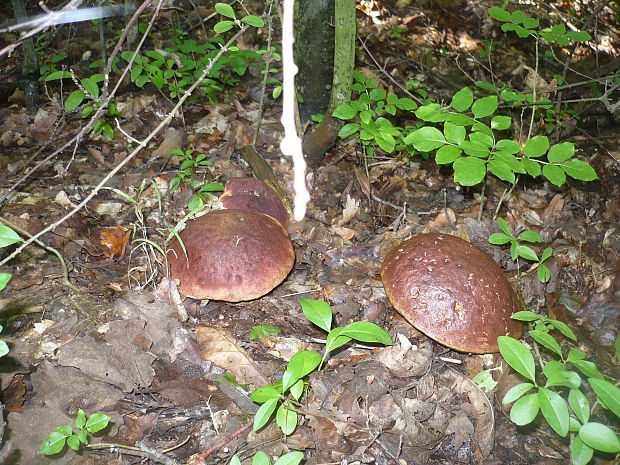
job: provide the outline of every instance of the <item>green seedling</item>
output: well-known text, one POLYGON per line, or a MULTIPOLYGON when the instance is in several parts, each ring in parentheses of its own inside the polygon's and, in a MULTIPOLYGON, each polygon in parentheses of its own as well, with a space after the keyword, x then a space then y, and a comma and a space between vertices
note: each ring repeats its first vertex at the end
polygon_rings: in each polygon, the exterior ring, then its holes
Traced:
POLYGON ((89 442, 89 433, 95 433, 100 431, 108 426, 111 417, 101 413, 96 413, 86 418, 84 411, 80 409, 76 417, 75 425, 77 432, 76 434, 70 425, 59 426, 44 440, 39 450, 46 455, 53 455, 62 452, 67 444, 72 450, 77 451, 83 446, 88 446, 89 442))
POLYGON ((274 335, 280 334, 280 330, 278 328, 268 325, 261 325, 259 326, 254 326, 251 330, 249 337, 253 340, 271 336, 274 335))
POLYGON ((339 131, 339 137, 346 138, 354 135, 364 146, 369 157, 374 155, 377 146, 387 153, 391 153, 398 147, 402 146, 402 128, 393 125, 391 121, 383 115, 394 115, 400 110, 410 111, 417 108, 417 104, 409 98, 400 98, 394 94, 388 94, 385 89, 379 88, 377 80, 372 78, 368 78, 358 71, 354 71, 353 75, 354 79, 352 90, 358 93, 358 99, 346 104, 339 105, 333 112, 334 117, 348 122, 339 131))
MULTIPOLYGON (((599 451, 609 454, 620 455, 620 440, 612 428, 590 419, 592 410, 582 378, 586 378, 590 389, 594 394, 596 402, 604 408, 610 415, 620 418, 620 389, 602 375, 595 364, 587 360, 585 352, 572 347, 565 356, 559 343, 550 333, 557 330, 565 337, 573 342, 577 341, 575 334, 565 323, 528 311, 523 311, 515 313, 512 318, 529 323, 533 328, 528 333, 536 343, 549 351, 556 359, 545 362, 541 360, 542 370, 538 371, 532 353, 522 342, 508 336, 499 336, 498 341, 500 353, 508 364, 527 380, 509 389, 502 402, 506 404, 513 403, 510 412, 510 418, 516 424, 520 426, 532 423, 540 412, 551 428, 562 438, 568 437, 570 441, 571 463, 575 465, 584 465, 590 462, 595 452, 599 451)), ((616 338, 616 356, 620 356, 620 338, 616 338)))
POLYGON ((179 149, 172 149, 170 155, 179 157, 179 170, 175 178, 173 178, 170 184, 170 193, 174 194, 183 184, 195 190, 191 200, 188 205, 189 211, 196 211, 200 209, 211 199, 215 198, 212 192, 221 192, 224 188, 221 184, 212 182, 205 183, 204 181, 195 178, 198 170, 212 166, 210 162, 206 160, 206 154, 195 154, 190 149, 183 151, 179 149))
POLYGON ((516 261, 521 258, 539 263, 536 269, 539 280, 543 283, 549 282, 550 276, 549 268, 543 263, 553 255, 553 250, 550 246, 544 249, 540 258, 532 248, 526 245, 521 244, 520 242, 539 243, 543 242, 543 238, 539 233, 529 230, 521 232, 518 236, 514 236, 507 222, 499 217, 497 221, 502 233, 494 233, 489 236, 488 240, 491 244, 498 245, 502 245, 510 243, 510 251, 512 260, 516 261))
MULTIPOLYGON (((273 465, 297 465, 303 460, 304 456, 303 452, 298 451, 294 451, 286 454, 280 457, 273 465)), ((271 461, 267 454, 259 450, 254 456, 252 460, 252 465, 271 465, 271 461)), ((241 461, 238 455, 234 455, 230 461, 230 465, 241 465, 241 461)))
POLYGON ((261 405, 255 415, 253 427, 256 432, 264 427, 275 414, 276 422, 285 435, 289 435, 293 433, 298 423, 298 414, 295 409, 307 387, 307 383, 304 378, 315 370, 320 369, 330 352, 354 340, 369 343, 392 345, 392 339, 383 329, 373 323, 365 321, 354 322, 344 327, 331 328, 333 315, 331 307, 326 302, 312 299, 302 299, 300 302, 304 317, 327 333, 323 356, 317 352, 305 350, 297 352, 290 360, 285 371, 282 379, 272 384, 259 388, 253 392, 250 399, 261 405))

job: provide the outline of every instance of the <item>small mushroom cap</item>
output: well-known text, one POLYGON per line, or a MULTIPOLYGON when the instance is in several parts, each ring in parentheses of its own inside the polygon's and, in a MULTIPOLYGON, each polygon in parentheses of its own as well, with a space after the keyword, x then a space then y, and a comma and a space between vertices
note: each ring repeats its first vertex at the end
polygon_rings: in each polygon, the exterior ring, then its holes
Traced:
POLYGON ((262 181, 252 178, 232 178, 226 185, 223 193, 220 197, 220 200, 226 209, 232 209, 249 210, 269 215, 273 217, 281 223, 286 230, 288 226, 288 212, 282 201, 275 191, 262 181))
POLYGON ((177 239, 172 242, 168 254, 172 277, 179 280, 181 293, 199 299, 209 299, 235 302, 255 299, 266 294, 283 281, 293 267, 295 254, 290 240, 282 225, 270 216, 255 212, 231 209, 210 212, 188 223, 180 235, 187 252, 187 257, 177 239))
POLYGON ((388 297, 396 310, 416 328, 438 342, 455 350, 476 353, 498 352, 497 337, 503 335, 519 338, 522 333, 522 324, 509 317, 519 309, 517 297, 502 270, 490 256, 477 247, 455 236, 443 234, 421 234, 405 241, 386 256, 381 269, 381 277, 388 297))

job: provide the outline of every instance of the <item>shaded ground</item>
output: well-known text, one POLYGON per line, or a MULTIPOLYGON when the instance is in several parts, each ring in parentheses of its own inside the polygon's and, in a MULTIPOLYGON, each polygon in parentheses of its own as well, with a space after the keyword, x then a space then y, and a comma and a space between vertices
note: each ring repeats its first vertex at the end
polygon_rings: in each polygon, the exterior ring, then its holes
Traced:
MULTIPOLYGON (((379 154, 366 160, 352 141, 341 141, 307 179, 313 195, 306 219, 288 227, 296 252, 295 268, 286 281, 266 297, 246 303, 183 301, 165 278, 161 257, 147 241, 163 245, 161 229, 173 226, 184 216, 192 192, 186 185, 171 196, 168 191, 179 161, 166 155, 175 147, 206 154, 211 166, 198 168, 193 177, 222 184, 234 177, 254 175, 239 151, 251 142, 260 108, 252 97, 260 78, 252 71, 240 83, 222 93, 216 105, 199 99, 145 150, 84 209, 41 239, 61 252, 79 294, 63 285, 61 265, 46 251, 31 246, 8 264, 13 278, 0 297, 0 305, 11 353, 3 362, 2 385, 10 438, 19 450, 12 463, 137 463, 138 458, 107 451, 63 455, 50 460, 35 453, 42 441, 56 426, 70 423, 79 409, 113 416, 102 441, 132 446, 140 442, 147 463, 167 463, 154 453, 180 445, 168 454, 175 463, 187 463, 194 454, 194 463, 227 463, 233 451, 249 457, 258 449, 275 456, 293 450, 305 450, 307 463, 406 463, 567 464, 567 444, 541 421, 531 428, 515 428, 498 401, 516 381, 498 355, 473 356, 445 349, 415 330, 389 306, 379 275, 382 259, 393 246, 416 232, 453 233, 483 248, 501 264, 528 308, 566 322, 578 334, 580 346, 609 378, 618 379, 618 361, 612 357, 620 310, 620 166, 617 160, 618 127, 600 107, 583 105, 581 120, 567 119, 560 138, 574 142, 600 175, 598 182, 570 182, 560 189, 542 181, 522 183, 504 200, 500 214, 515 231, 535 229, 554 250, 550 282, 543 286, 533 272, 519 274, 506 249, 488 245, 487 237, 498 230, 493 215, 507 186, 491 178, 482 196, 481 187, 463 188, 453 182, 452 173, 431 161, 379 154), (301 409, 304 419, 294 434, 285 440, 274 423, 254 434, 250 422, 257 407, 243 388, 220 380, 231 370, 238 382, 256 388, 279 378, 287 360, 300 349, 320 350, 323 333, 302 317, 299 298, 323 299, 332 305, 337 326, 359 319, 377 323, 392 335, 396 343, 392 348, 347 347, 332 357, 323 371, 310 378, 311 394, 301 409), (492 368, 498 385, 487 393, 469 380, 482 370, 492 368), (248 336, 253 326, 266 324, 279 328, 281 334, 253 341, 248 336)), ((522 57, 531 64, 532 55, 523 42, 501 34, 481 4, 438 2, 430 4, 361 4, 360 31, 371 54, 401 83, 415 78, 432 97, 444 101, 469 80, 488 79, 491 62, 496 76, 518 87, 525 74, 511 74, 522 57), (496 51, 489 63, 478 54, 485 41, 496 40, 496 51)), ((33 234, 64 215, 128 153, 130 144, 118 132, 115 140, 91 137, 73 154, 68 150, 18 188, 2 206, 1 217, 33 234)), ((17 103, 0 107, 0 188, 7 189, 40 158, 75 134, 83 120, 63 115, 56 97, 33 110, 19 106, 19 95, 12 96, 17 103)), ((146 135, 172 106, 158 91, 148 93, 126 85, 117 100, 124 130, 137 138, 146 135)), ((292 166, 278 154, 280 108, 272 102, 266 107, 256 145, 290 195, 292 166)), ((575 51, 574 68, 582 73, 618 69, 617 49, 596 55, 585 46, 575 51)), ((356 67, 371 76, 386 79, 361 49, 356 67)), ((540 73, 549 79, 562 68, 560 62, 543 62, 540 73)), ((5 60, 4 73, 19 63, 13 58, 5 60)), ((601 27, 601 33, 616 38, 613 28, 601 27)), ((578 15, 589 5, 574 4, 578 15)), ((584 98, 583 88, 571 98, 584 98)))

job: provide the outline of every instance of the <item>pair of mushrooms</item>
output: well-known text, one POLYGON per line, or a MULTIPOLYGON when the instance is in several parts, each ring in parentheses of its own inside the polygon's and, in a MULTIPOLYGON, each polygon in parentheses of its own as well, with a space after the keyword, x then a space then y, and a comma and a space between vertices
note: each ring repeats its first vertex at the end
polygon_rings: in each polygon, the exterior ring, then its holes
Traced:
MULTIPOLYGON (((417 329, 444 345, 463 352, 488 353, 498 351, 497 337, 503 335, 520 338, 523 326, 509 317, 518 310, 518 300, 503 272, 493 259, 480 249, 457 237, 443 234, 420 234, 405 241, 386 256, 381 271, 381 277, 388 297, 395 308, 417 329)), ((187 257, 176 240, 172 244, 169 260, 173 277, 179 280, 181 293, 197 298, 236 302, 254 299, 265 295, 284 280, 292 268, 295 255, 287 232, 288 212, 273 190, 260 181, 247 178, 235 178, 228 183, 220 199, 226 209, 211 212, 190 222, 180 234, 187 251, 187 257)))

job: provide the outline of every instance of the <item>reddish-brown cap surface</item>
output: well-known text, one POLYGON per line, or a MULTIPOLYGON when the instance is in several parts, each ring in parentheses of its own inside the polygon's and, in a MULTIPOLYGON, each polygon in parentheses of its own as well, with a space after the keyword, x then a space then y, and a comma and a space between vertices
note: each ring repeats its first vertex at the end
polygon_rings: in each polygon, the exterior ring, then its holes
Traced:
POLYGON ((386 256, 381 271, 382 280, 388 297, 397 311, 419 330, 442 344, 459 351, 478 353, 498 352, 497 337, 503 335, 519 338, 522 333, 522 324, 509 318, 511 314, 518 311, 518 299, 502 270, 493 259, 479 248, 457 237, 443 234, 421 234, 405 241, 386 256))
POLYGON ((226 209, 233 209, 248 210, 266 214, 272 216, 282 224, 286 230, 288 226, 288 212, 282 201, 273 189, 263 182, 257 179, 251 178, 232 178, 226 185, 223 193, 220 197, 220 200, 226 209))
POLYGON ((168 259, 171 267, 172 277, 180 282, 179 288, 183 294, 200 299, 223 300, 233 302, 255 299, 262 296, 270 291, 284 280, 292 268, 294 261, 294 251, 290 240, 282 225, 270 216, 250 211, 227 209, 210 212, 203 216, 189 222, 180 235, 187 251, 187 258, 178 241, 174 240, 168 253, 168 259))

